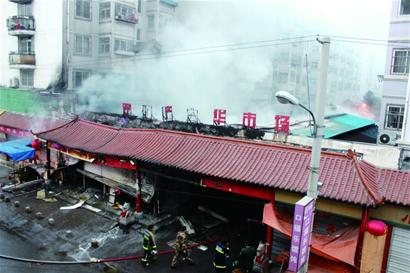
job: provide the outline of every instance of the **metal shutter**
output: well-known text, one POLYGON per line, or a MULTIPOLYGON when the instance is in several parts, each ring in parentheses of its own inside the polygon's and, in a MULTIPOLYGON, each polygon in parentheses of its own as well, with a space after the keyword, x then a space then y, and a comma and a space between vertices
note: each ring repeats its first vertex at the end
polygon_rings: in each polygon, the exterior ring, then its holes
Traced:
POLYGON ((410 230, 396 227, 393 227, 390 249, 388 260, 387 269, 387 273, 410 273, 410 230))

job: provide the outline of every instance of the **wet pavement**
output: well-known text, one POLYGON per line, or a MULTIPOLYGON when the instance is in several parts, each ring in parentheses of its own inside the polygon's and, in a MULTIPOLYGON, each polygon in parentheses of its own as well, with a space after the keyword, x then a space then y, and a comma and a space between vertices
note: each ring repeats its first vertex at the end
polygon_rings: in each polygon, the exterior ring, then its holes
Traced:
MULTIPOLYGON (((36 199, 36 191, 25 193, 18 193, 17 195, 5 194, 11 198, 10 202, 0 201, 0 254, 25 258, 57 261, 64 260, 88 260, 92 257, 97 258, 113 258, 138 255, 142 254, 142 233, 147 223, 151 221, 148 215, 142 216, 139 220, 128 232, 124 232, 116 225, 117 221, 115 216, 97 214, 83 208, 72 210, 60 210, 61 206, 72 205, 57 197, 57 202, 47 202, 36 199), (94 249, 91 245, 91 241, 98 241, 99 246, 94 249), (48 219, 52 217, 55 221, 55 225, 49 225, 48 219), (32 211, 28 214, 25 210, 25 206, 30 206, 32 211), (36 218, 36 212, 41 212, 42 218, 36 218), (18 207, 14 206, 15 201, 21 202, 18 207)), ((191 252, 195 265, 180 264, 173 270, 169 267, 173 254, 162 255, 150 268, 143 268, 137 260, 125 261, 107 264, 75 265, 45 265, 12 261, 0 259, 0 273, 20 273, 24 270, 31 272, 152 272, 160 273, 171 272, 192 272, 203 273, 212 272, 211 265, 213 255, 212 246, 206 252, 196 248, 191 252)), ((182 228, 178 223, 168 224, 166 222, 158 225, 157 242, 159 252, 171 250, 169 244, 175 237, 176 232, 182 228)), ((8 170, 0 166, 0 182, 5 184, 8 170)), ((200 240, 209 240, 204 237, 200 240)))

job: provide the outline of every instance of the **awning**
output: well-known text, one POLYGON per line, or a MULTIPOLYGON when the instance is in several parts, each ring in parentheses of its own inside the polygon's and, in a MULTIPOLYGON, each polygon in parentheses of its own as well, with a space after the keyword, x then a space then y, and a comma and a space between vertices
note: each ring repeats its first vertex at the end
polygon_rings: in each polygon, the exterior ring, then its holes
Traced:
POLYGON ((93 179, 99 182, 104 184, 109 187, 114 188, 119 188, 124 192, 133 197, 136 197, 136 189, 135 189, 131 187, 120 183, 111 179, 98 175, 88 171, 77 169, 77 171, 84 175, 93 179))
MULTIPOLYGON (((359 227, 347 227, 331 235, 325 235, 313 233, 312 240, 312 252, 320 256, 336 261, 340 261, 352 266, 354 266, 354 259, 359 232, 359 227)), ((292 220, 290 216, 282 215, 277 212, 271 203, 269 203, 264 206, 263 222, 284 234, 290 237, 292 230, 292 220)))
POLYGON ((6 155, 12 159, 12 161, 20 161, 32 158, 34 158, 35 154, 35 149, 32 148, 27 146, 30 145, 32 140, 29 138, 23 138, 25 139, 20 139, 4 142, 0 142, 0 153, 6 154, 6 155))

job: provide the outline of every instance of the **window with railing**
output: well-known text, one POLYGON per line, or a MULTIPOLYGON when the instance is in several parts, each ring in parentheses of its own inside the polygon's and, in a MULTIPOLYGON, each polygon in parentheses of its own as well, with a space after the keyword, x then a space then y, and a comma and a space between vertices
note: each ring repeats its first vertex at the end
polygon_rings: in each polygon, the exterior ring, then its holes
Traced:
POLYGON ((410 15, 410 0, 401 0, 400 5, 400 15, 410 15))
POLYGON ((18 4, 18 15, 23 16, 31 16, 32 14, 32 5, 30 4, 18 4))
POLYGON ((404 105, 387 105, 386 109, 385 124, 385 128, 388 129, 395 129, 399 130, 402 129, 403 122, 404 116, 404 105))
POLYGON ((29 30, 34 31, 35 29, 35 25, 34 18, 31 16, 12 16, 7 19, 7 25, 8 31, 25 30, 29 30))
POLYGON ((106 54, 110 52, 110 37, 100 37, 99 40, 99 53, 102 54, 106 54))
POLYGON ((76 55, 87 56, 91 56, 92 54, 92 37, 89 35, 85 35, 77 34, 75 35, 75 39, 74 54, 76 55))
POLYGON ((80 18, 89 19, 91 20, 91 0, 76 0, 75 11, 75 16, 80 18))
POLYGON ((392 65, 391 74, 407 74, 409 73, 410 61, 410 49, 395 49, 393 50, 392 59, 392 65))
POLYGON ((34 39, 30 38, 19 38, 18 41, 18 49, 19 53, 26 54, 32 54, 34 51, 34 39))
POLYGON ((138 22, 136 14, 136 9, 135 7, 119 3, 115 3, 115 19, 121 21, 125 22, 134 23, 134 24, 138 22))
POLYGON ((74 71, 73 69, 73 88, 75 88, 76 89, 81 87, 83 83, 91 74, 92 73, 88 70, 79 70, 75 69, 74 71))
POLYGON ((34 82, 34 71, 30 69, 21 69, 20 72, 20 84, 25 87, 32 87, 34 82))
POLYGON ((116 39, 115 40, 114 47, 114 51, 131 52, 135 51, 134 50, 134 44, 132 40, 116 39))
POLYGON ((111 18, 111 2, 102 2, 101 4, 100 2, 99 19, 102 20, 106 20, 111 18))

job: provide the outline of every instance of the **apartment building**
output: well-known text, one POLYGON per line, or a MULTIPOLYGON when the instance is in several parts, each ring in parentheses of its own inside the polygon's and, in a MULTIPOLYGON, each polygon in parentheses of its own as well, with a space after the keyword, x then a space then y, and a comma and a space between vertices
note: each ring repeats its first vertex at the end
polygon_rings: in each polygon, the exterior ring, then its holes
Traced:
MULTIPOLYGON (((315 103, 315 95, 319 82, 320 58, 320 47, 318 43, 296 43, 289 46, 284 46, 276 48, 272 62, 273 66, 273 90, 288 90, 301 99, 302 104, 309 105, 308 94, 310 92, 310 102, 315 103)), ((361 90, 366 84, 363 83, 363 74, 358 53, 344 45, 332 43, 329 62, 328 75, 328 102, 332 102, 335 107, 341 105, 345 99, 361 100, 361 94, 368 90, 361 90)), ((376 73, 373 80, 377 82, 376 73)))
POLYGON ((7 22, 7 27, 0 28, 0 86, 27 89, 44 89, 51 88, 58 91, 65 89, 78 89, 89 76, 95 73, 109 73, 114 66, 120 65, 122 61, 132 59, 141 51, 143 44, 156 39, 160 33, 161 25, 171 19, 177 5, 174 1, 168 0, 55 0, 5 0, 0 2, 0 22, 7 22))
POLYGON ((392 5, 388 39, 389 43, 387 50, 384 80, 382 96, 381 109, 379 123, 379 129, 378 142, 384 144, 395 145, 396 141, 400 139, 402 130, 405 110, 406 91, 408 82, 410 62, 410 0, 393 0, 392 5))

